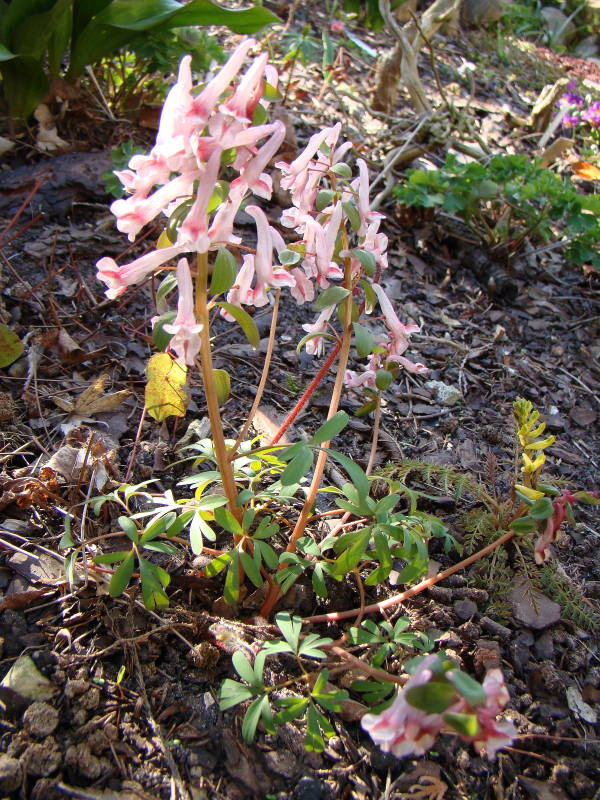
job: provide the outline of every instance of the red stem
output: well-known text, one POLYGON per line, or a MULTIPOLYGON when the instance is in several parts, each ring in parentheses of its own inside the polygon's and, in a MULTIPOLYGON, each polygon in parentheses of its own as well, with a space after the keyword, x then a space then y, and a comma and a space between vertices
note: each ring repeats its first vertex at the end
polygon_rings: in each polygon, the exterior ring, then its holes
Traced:
POLYGON ((334 361, 341 347, 341 342, 338 342, 335 346, 322 366, 300 398, 270 442, 269 446, 277 443, 296 418, 303 407, 312 395, 318 385, 327 373, 334 361))

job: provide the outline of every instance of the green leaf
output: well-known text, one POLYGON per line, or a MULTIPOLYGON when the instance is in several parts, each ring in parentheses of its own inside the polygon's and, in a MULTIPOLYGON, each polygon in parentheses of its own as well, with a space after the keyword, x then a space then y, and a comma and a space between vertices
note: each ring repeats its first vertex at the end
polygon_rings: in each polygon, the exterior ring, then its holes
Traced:
POLYGON ((291 697, 283 697, 278 699, 277 702, 280 706, 284 705, 284 710, 278 712, 275 717, 275 721, 277 725, 281 725, 298 718, 302 716, 310 701, 306 698, 302 698, 295 695, 291 697))
POLYGON ((204 511, 213 510, 227 504, 227 499, 224 495, 214 494, 207 494, 198 499, 195 504, 197 509, 204 511))
POLYGON ((217 523, 226 530, 235 536, 239 536, 243 534, 242 527, 236 518, 228 509, 221 507, 216 509, 215 508, 214 516, 217 523))
POLYGON ((479 732, 480 726, 476 715, 470 714, 452 712, 448 712, 443 715, 443 720, 461 735, 471 739, 475 737, 479 732))
POLYGON ((8 366, 18 359, 23 354, 24 346, 19 337, 9 328, 5 324, 0 324, 0 369, 8 366))
POLYGON ((235 258, 229 250, 225 247, 221 246, 218 250, 217 256, 213 265, 210 288, 210 293, 216 295, 222 294, 228 291, 234 284, 237 273, 237 264, 235 258))
POLYGON ((264 706, 269 704, 269 700, 268 695, 264 695, 252 701, 245 714, 242 725, 242 737, 247 744, 253 741, 258 723, 263 713, 264 706))
MULTIPOLYGON (((246 574, 255 587, 260 587, 264 582, 260 570, 260 559, 257 565, 254 558, 245 552, 240 552, 240 558, 241 564, 246 574)), ((255 553, 260 552, 255 549, 255 553)))
POLYGON ((143 598, 145 607, 151 610, 155 608, 166 608, 169 603, 168 598, 164 590, 170 581, 170 577, 165 570, 144 558, 138 557, 139 562, 140 580, 143 598))
POLYGON ((156 538, 162 534, 170 524, 176 520, 176 516, 175 512, 170 512, 158 518, 151 522, 145 529, 141 537, 140 541, 144 543, 156 538))
POLYGON ((312 466, 314 457, 313 451, 305 445, 300 448, 295 456, 288 464, 280 477, 281 485, 286 486, 291 485, 299 482, 301 478, 305 476, 312 466))
POLYGON ((128 553, 123 561, 113 575, 109 585, 109 593, 111 597, 118 597, 122 595, 128 585, 133 573, 135 556, 133 550, 128 553))
POLYGON ((332 190, 325 189, 318 192, 315 205, 318 211, 322 211, 326 208, 331 205, 335 194, 332 190))
POLYGON ((122 561, 133 551, 128 550, 126 551, 113 551, 108 553, 104 553, 94 557, 93 559, 94 563, 99 564, 111 564, 122 561))
POLYGON ((225 711, 245 701, 254 696, 254 693, 246 686, 237 681, 229 679, 225 679, 222 684, 218 693, 219 706, 220 710, 225 711))
POLYGON ((231 552, 231 561, 226 575, 224 589, 224 599, 228 604, 233 605, 238 601, 240 592, 240 575, 239 554, 236 549, 231 552))
POLYGON ((152 340, 157 350, 164 352, 168 347, 174 334, 168 332, 164 330, 164 325, 171 325, 174 321, 177 315, 176 310, 172 310, 166 312, 158 317, 152 328, 152 340))
POLYGON ((369 527, 352 534, 352 543, 339 557, 330 568, 330 572, 333 577, 340 579, 353 570, 365 556, 366 549, 371 537, 372 529, 369 527))
POLYGON ((357 209, 355 203, 349 202, 343 202, 342 205, 344 211, 353 230, 356 231, 360 228, 361 222, 360 216, 357 209))
POLYGON ((343 162, 339 162, 331 167, 331 171, 336 175, 340 176, 349 180, 352 176, 352 171, 349 165, 343 162))
POLYGON ((547 496, 539 499, 528 509, 528 516, 536 520, 541 520, 546 519, 552 516, 554 512, 554 508, 551 500, 547 496))
POLYGON ((136 543, 138 542, 139 538, 139 533, 138 528, 136 524, 133 520, 128 517, 124 516, 120 516, 117 521, 122 530, 125 532, 129 539, 136 543))
POLYGON ((407 702, 414 707, 429 713, 441 713, 447 710, 452 703, 455 697, 455 690, 454 686, 446 682, 431 681, 426 684, 414 687, 406 690, 405 694, 407 702))
POLYGON ((218 556, 211 561, 204 569, 204 574, 210 578, 214 577, 222 571, 232 561, 232 551, 229 551, 218 556))
POLYGON ((321 311, 337 304, 350 294, 349 290, 340 286, 331 286, 322 292, 313 304, 313 308, 317 311, 321 311))
POLYGON ((356 248, 350 251, 352 256, 359 260, 366 274, 371 277, 375 274, 377 265, 376 259, 372 253, 358 248, 356 248))
POLYGON ((383 391, 387 389, 391 384, 393 380, 393 375, 388 371, 384 369, 378 369, 376 373, 376 385, 379 390, 383 391))
MULTIPOLYGON (((326 653, 321 649, 323 646, 331 644, 332 638, 322 637, 318 634, 307 634, 300 644, 298 654, 307 657, 311 657, 321 659, 326 657, 326 653)), ((316 691, 316 684, 313 692, 316 691)))
POLYGON ((292 649, 294 653, 297 653, 302 624, 300 617, 293 617, 287 612, 279 612, 275 617, 275 621, 286 641, 292 649))
POLYGON ((347 413, 343 411, 338 411, 334 416, 327 420, 324 424, 320 426, 307 443, 311 446, 317 446, 332 439, 344 429, 348 423, 349 418, 347 413))
POLYGON ((256 685, 256 678, 253 667, 244 653, 240 649, 232 654, 232 662, 234 667, 242 679, 251 685, 256 685))
POLYGON ((219 405, 222 406, 226 403, 230 396, 231 390, 231 382, 229 374, 226 370, 213 368, 212 372, 214 385, 219 405))
POLYGON ((484 689, 479 683, 467 674, 459 670, 451 670, 446 673, 446 677, 456 688, 459 692, 471 706, 477 706, 483 704, 486 698, 484 689))
POLYGON ((353 326, 356 350, 359 357, 364 358, 371 354, 375 341, 374 337, 366 327, 354 321, 353 326))
POLYGON ((520 534, 523 534, 531 532, 537 529, 537 521, 531 517, 527 516, 513 520, 509 527, 516 532, 520 534))
POLYGON ((227 302, 221 301, 215 304, 220 306, 238 322, 248 341, 253 348, 257 349, 260 343, 260 335, 256 324, 250 315, 245 311, 239 307, 227 302))
POLYGON ((285 249, 279 252, 279 260, 281 264, 285 266, 292 265, 297 263, 301 260, 302 256, 297 252, 289 249, 285 249))
POLYGON ((326 452, 336 461, 341 465, 348 475, 352 483, 358 492, 360 500, 365 500, 369 493, 369 481, 367 476, 363 470, 351 459, 334 450, 326 449, 326 452))
POLYGON ((181 27, 199 25, 225 26, 235 33, 242 34, 249 34, 257 32, 264 27, 282 21, 263 6, 255 5, 248 9, 234 10, 228 9, 207 0, 193 0, 181 8, 170 21, 170 27, 181 27))

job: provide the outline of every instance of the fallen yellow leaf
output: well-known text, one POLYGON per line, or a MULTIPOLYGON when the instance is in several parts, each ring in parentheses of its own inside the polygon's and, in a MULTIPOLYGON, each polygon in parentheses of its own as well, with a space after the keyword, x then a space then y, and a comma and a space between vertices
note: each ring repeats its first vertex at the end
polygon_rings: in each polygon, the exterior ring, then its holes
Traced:
POLYGON ((157 353, 150 358, 147 367, 147 380, 145 394, 145 407, 150 415, 160 423, 169 416, 185 417, 188 399, 188 394, 186 386, 187 369, 182 366, 167 353, 157 353))

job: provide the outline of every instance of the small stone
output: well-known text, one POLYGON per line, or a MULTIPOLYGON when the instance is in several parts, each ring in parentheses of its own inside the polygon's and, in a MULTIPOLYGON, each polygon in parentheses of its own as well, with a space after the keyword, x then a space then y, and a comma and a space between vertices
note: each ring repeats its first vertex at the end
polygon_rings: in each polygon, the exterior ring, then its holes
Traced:
POLYGON ((298 763, 296 758, 288 751, 273 751, 266 752, 264 756, 266 766, 270 771, 285 778, 291 779, 298 772, 298 763))
POLYGON ((110 770, 110 765, 107 759, 98 757, 92 754, 90 749, 86 743, 79 744, 70 746, 65 753, 65 761, 66 765, 74 770, 84 777, 92 780, 96 780, 110 770))
POLYGON ((54 738, 49 736, 41 743, 34 743, 29 745, 22 756, 22 762, 27 773, 36 777, 47 777, 57 770, 61 764, 62 756, 60 751, 54 738))
POLYGON ((561 617, 561 608, 559 604, 551 600, 543 594, 529 585, 527 581, 518 577, 514 582, 511 597, 513 614, 516 620, 524 626, 537 630, 542 630, 559 621, 561 617))
POLYGON ((21 765, 19 761, 4 754, 0 754, 0 792, 5 793, 11 792, 19 788, 21 784, 23 775, 21 765))
POLYGON ((512 631, 504 625, 485 616, 480 619, 481 626, 487 633, 491 634, 504 641, 508 641, 512 635, 512 631))
POLYGON ((25 712, 23 716, 23 721, 25 729, 33 736, 40 738, 44 738, 52 734, 58 725, 59 719, 59 712, 52 706, 44 702, 38 701, 33 703, 25 712))
POLYGON ((550 631, 546 631, 536 639, 533 649, 536 656, 539 660, 552 660, 554 656, 554 645, 552 633, 550 631))
POLYGON ((453 605, 455 613, 456 613, 459 619, 464 621, 473 618, 478 613, 478 609, 476 603, 468 599, 464 599, 460 600, 456 600, 453 605))
POLYGON ((437 402, 445 406, 453 406, 462 399, 462 394, 459 388, 444 383, 440 381, 428 381, 423 385, 432 392, 433 399, 437 402))
POLYGON ((324 788, 322 782, 310 777, 304 777, 297 783, 293 794, 294 800, 322 800, 324 793, 324 788))

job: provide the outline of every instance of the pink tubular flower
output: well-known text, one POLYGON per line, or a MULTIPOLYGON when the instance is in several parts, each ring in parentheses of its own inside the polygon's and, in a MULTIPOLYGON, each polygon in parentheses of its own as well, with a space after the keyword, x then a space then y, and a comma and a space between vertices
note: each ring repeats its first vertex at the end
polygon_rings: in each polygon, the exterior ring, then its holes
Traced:
POLYGON ((104 257, 97 262, 98 271, 97 278, 103 282, 109 287, 105 293, 108 298, 114 299, 124 293, 129 286, 142 280, 151 272, 172 258, 180 254, 187 249, 187 245, 176 245, 149 252, 127 265, 118 266, 115 260, 109 257, 104 257))
POLYGON ((291 270, 291 274, 295 279, 296 282, 295 286, 291 288, 291 294, 299 306, 305 302, 309 302, 313 301, 315 296, 314 285, 307 277, 305 273, 302 269, 296 267, 291 270))
POLYGON ((366 162, 360 158, 356 160, 359 170, 359 178, 353 182, 353 187, 358 194, 358 207, 361 223, 357 233, 360 237, 366 234, 369 224, 375 221, 384 218, 383 214, 371 210, 369 194, 370 193, 368 169, 366 162))
POLYGON ((428 683, 432 676, 431 666, 438 660, 438 655, 430 655, 423 659, 404 687, 398 694, 392 705, 379 714, 367 714, 362 718, 361 725, 384 752, 389 752, 398 757, 424 754, 433 744, 443 725, 443 718, 441 714, 430 714, 415 708, 407 703, 405 696, 407 690, 428 683))
POLYGON ((238 182, 243 182, 256 196, 269 200, 272 193, 272 181, 271 176, 263 172, 278 150, 285 137, 285 125, 280 121, 275 121, 270 127, 272 131, 272 135, 253 158, 246 163, 240 170, 240 177, 231 182, 232 189, 238 182))
POLYGON ((258 206, 248 205, 245 210, 255 220, 257 228, 257 241, 256 254, 254 258, 254 268, 256 272, 257 281, 254 293, 254 305, 259 306, 267 305, 268 300, 266 292, 271 287, 295 286, 296 282, 295 278, 284 269, 273 266, 273 250, 278 238, 282 238, 269 225, 266 215, 258 206))
POLYGON ((495 668, 487 672, 483 682, 483 687, 486 697, 485 703, 475 709, 480 727, 479 731, 473 739, 474 747, 480 755, 485 754, 492 761, 498 749, 510 745, 517 736, 517 732, 512 722, 508 721, 500 722, 496 720, 497 715, 504 709, 509 700, 509 693, 504 681, 502 670, 495 668))
MULTIPOLYGON (((247 305, 254 305, 254 291, 252 287, 255 272, 254 267, 254 257, 250 254, 244 256, 242 265, 238 272, 234 286, 229 291, 227 295, 227 302, 233 305, 240 307, 247 305)), ((220 313, 222 317, 231 322, 234 321, 234 317, 223 308, 220 313)))
POLYGON ((266 53, 256 58, 243 77, 231 97, 222 104, 219 109, 223 113, 232 116, 242 122, 251 123, 253 113, 261 98, 263 89, 263 78, 268 58, 266 53))
POLYGON ((168 333, 174 334, 170 342, 170 348, 176 352, 180 363, 192 366, 200 349, 200 334, 203 326, 197 322, 194 311, 194 298, 192 280, 189 265, 186 259, 182 257, 177 264, 177 281, 179 294, 177 315, 172 324, 166 324, 162 327, 168 333))
POLYGON ((117 218, 117 227, 122 233, 126 233, 130 241, 134 241, 135 237, 144 226, 153 219, 173 200, 186 197, 190 194, 194 181, 203 174, 197 170, 178 176, 148 197, 145 197, 135 194, 125 199, 118 199, 111 204, 111 211, 117 218))
MULTIPOLYGON (((308 333, 317 334, 315 333, 323 334, 327 332, 327 324, 336 307, 334 305, 324 309, 317 318, 313 324, 302 324, 302 329, 308 333)), ((316 336, 306 342, 305 349, 309 355, 314 355, 319 356, 323 353, 324 342, 322 336, 316 336)))
POLYGON ((197 194, 191 209, 179 229, 177 240, 178 244, 186 244, 188 250, 200 253, 208 252, 211 242, 208 230, 208 207, 216 182, 220 165, 220 153, 215 151, 211 156, 201 176, 197 194))
POLYGON ((336 280, 342 279, 344 275, 343 271, 338 264, 333 261, 333 256, 343 214, 342 204, 337 202, 328 221, 322 226, 315 221, 311 222, 315 231, 315 242, 317 277, 317 283, 322 288, 327 288, 329 284, 329 279, 336 280))

